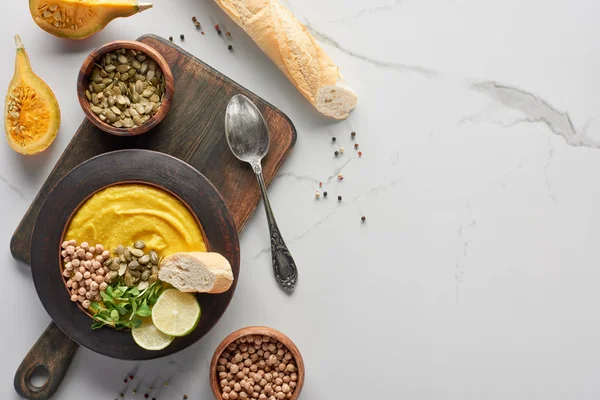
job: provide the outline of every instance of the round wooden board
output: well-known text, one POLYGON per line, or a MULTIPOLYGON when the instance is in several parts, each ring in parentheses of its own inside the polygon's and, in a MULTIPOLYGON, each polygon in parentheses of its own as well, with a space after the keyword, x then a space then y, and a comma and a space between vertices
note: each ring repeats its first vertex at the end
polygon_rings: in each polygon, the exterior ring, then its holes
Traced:
POLYGON ((233 296, 239 275, 240 259, 238 235, 232 218, 220 194, 204 176, 186 163, 165 154, 144 150, 124 150, 104 154, 91 159, 75 168, 58 183, 47 197, 41 209, 33 231, 31 257, 32 275, 37 292, 46 310, 55 323, 73 340, 83 346, 102 355, 125 360, 145 360, 166 356, 177 352, 197 342, 214 326, 225 311, 233 296), (159 351, 147 351, 135 344, 129 331, 117 331, 109 327, 91 331, 92 318, 71 302, 59 267, 61 236, 73 213, 89 196, 105 187, 126 182, 146 183, 160 187, 179 197, 197 217, 202 226, 209 249, 222 254, 230 261, 235 279, 232 288, 225 293, 217 295, 199 294, 198 300, 202 309, 202 316, 197 327, 190 335, 177 339, 168 347, 159 351))

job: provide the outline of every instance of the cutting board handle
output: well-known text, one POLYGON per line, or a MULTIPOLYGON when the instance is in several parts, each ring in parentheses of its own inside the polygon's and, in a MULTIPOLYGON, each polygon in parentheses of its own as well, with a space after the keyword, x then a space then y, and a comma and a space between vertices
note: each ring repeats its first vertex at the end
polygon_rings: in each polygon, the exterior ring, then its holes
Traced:
POLYGON ((28 400, 48 400, 55 394, 68 370, 79 345, 61 331, 55 323, 51 323, 27 354, 15 373, 14 382, 14 386, 17 393, 22 397, 28 400), (47 372, 48 378, 44 384, 40 387, 35 386, 31 381, 32 376, 37 368, 44 368, 47 372))

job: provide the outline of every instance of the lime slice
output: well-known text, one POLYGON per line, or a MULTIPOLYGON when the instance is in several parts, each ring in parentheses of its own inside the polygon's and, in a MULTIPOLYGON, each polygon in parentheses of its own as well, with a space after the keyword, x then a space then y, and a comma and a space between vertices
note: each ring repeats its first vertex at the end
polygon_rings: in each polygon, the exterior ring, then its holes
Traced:
POLYGON ((135 342, 144 349, 156 351, 157 350, 161 350, 167 347, 174 339, 174 337, 163 333, 157 329, 152 322, 151 318, 146 318, 142 320, 142 324, 137 328, 132 328, 132 335, 135 342))
POLYGON ((201 309, 194 295, 182 292, 176 289, 166 289, 160 296, 152 309, 152 320, 156 328, 165 334, 178 337, 185 336, 194 330, 198 323, 201 315, 201 309))

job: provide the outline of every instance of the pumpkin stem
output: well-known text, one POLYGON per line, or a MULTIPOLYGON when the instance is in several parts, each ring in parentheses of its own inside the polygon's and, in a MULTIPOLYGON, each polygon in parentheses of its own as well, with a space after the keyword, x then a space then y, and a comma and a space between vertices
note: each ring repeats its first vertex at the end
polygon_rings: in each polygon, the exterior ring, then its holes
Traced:
POLYGON ((138 7, 139 11, 140 12, 144 11, 153 7, 153 4, 151 3, 138 3, 138 7))
POLYGON ((15 35, 15 42, 17 50, 20 49, 24 49, 24 46, 22 41, 19 35, 15 35))

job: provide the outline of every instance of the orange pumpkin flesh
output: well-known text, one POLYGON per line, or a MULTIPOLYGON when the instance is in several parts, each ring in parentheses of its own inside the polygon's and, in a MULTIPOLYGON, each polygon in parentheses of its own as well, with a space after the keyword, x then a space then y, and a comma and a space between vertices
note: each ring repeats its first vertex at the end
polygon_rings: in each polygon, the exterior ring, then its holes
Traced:
POLYGON ((11 148, 19 153, 28 155, 38 153, 49 147, 57 135, 60 124, 60 109, 55 96, 47 84, 32 71, 30 62, 19 36, 15 36, 15 40, 17 47, 17 52, 15 66, 15 73, 9 85, 5 106, 5 129, 8 142, 11 148))

